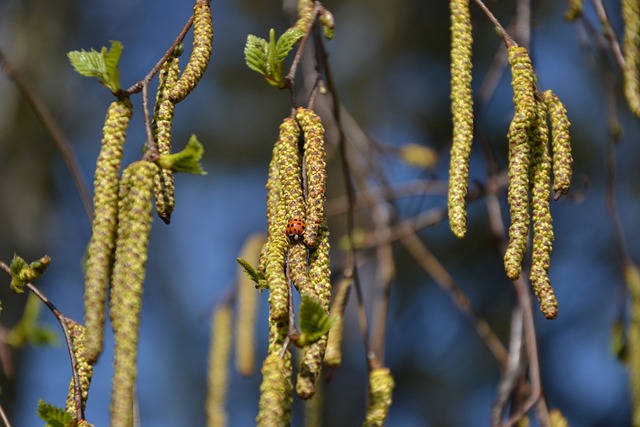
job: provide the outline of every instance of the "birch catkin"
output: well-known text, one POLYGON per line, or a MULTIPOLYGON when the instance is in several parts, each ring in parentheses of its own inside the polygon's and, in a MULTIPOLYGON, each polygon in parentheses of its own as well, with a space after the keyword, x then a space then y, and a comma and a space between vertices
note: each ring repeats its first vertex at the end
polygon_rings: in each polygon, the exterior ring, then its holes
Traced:
POLYGON ((229 361, 231 349, 232 323, 232 308, 226 305, 222 305, 216 309, 213 315, 211 324, 210 351, 208 365, 208 392, 206 408, 207 422, 207 426, 212 427, 225 427, 227 424, 227 413, 225 407, 229 376, 229 361))
MULTIPOLYGON (((81 399, 82 409, 83 411, 88 397, 89 388, 93 373, 93 366, 87 358, 85 345, 86 337, 86 331, 85 327, 66 317, 65 322, 69 331, 72 345, 72 349, 76 362, 76 368, 80 382, 79 386, 81 394, 81 399)), ((73 377, 70 382, 65 411, 75 415, 78 411, 75 398, 75 385, 73 377)))
MULTIPOLYGON (((330 265, 330 259, 329 252, 330 250, 328 229, 325 222, 319 231, 317 247, 311 251, 309 258, 309 276, 311 283, 311 288, 305 292, 314 297, 320 301, 325 311, 328 312, 331 300, 330 265)), ((299 397, 303 399, 310 399, 315 393, 315 383, 320 373, 324 357, 327 344, 327 333, 317 341, 305 348, 301 364, 296 383, 296 391, 299 397)))
POLYGON ((115 340, 113 381, 111 407, 111 427, 131 427, 133 418, 134 385, 137 375, 137 358, 139 327, 139 319, 142 302, 142 288, 145 276, 145 266, 147 258, 147 249, 152 219, 153 191, 153 176, 158 172, 158 168, 154 163, 142 160, 129 165, 123 173, 121 182, 118 221, 118 232, 110 298, 110 313, 115 340))
POLYGON ((108 110, 103 130, 102 146, 97 161, 94 182, 94 215, 92 225, 92 236, 88 247, 85 277, 85 290, 84 303, 86 334, 86 340, 85 345, 88 359, 92 364, 97 360, 102 350, 106 298, 115 241, 118 205, 118 177, 128 125, 132 115, 132 106, 128 98, 112 102, 108 110))
POLYGON ((640 117, 640 74, 639 70, 640 62, 640 3, 636 0, 622 0, 622 16, 624 24, 623 49, 623 54, 625 61, 623 70, 624 76, 624 90, 626 98, 631 110, 635 115, 640 117))
POLYGON ((278 160, 277 166, 279 173, 282 191, 281 194, 285 208, 285 217, 287 221, 292 218, 296 218, 305 219, 305 204, 303 194, 301 164, 302 160, 298 146, 298 142, 300 133, 300 129, 294 118, 286 117, 280 126, 279 147, 277 158, 278 160))
POLYGON ((508 48, 508 55, 512 76, 513 98, 515 109, 515 113, 508 132, 509 146, 509 160, 508 173, 509 177, 508 200, 510 211, 511 223, 509 229, 509 243, 504 257, 505 269, 508 277, 512 280, 516 280, 520 275, 522 262, 526 249, 530 223, 529 210, 529 182, 530 150, 529 131, 536 121, 536 102, 534 96, 534 88, 535 78, 531 62, 526 49, 515 45, 508 48))
POLYGON ((532 261, 530 275, 531 284, 539 301, 541 310, 547 319, 554 319, 557 315, 557 301, 550 283, 548 272, 550 265, 550 258, 554 236, 549 203, 550 193, 551 158, 548 151, 548 137, 547 112, 545 103, 541 101, 537 103, 537 126, 531 133, 532 146, 531 151, 531 211, 533 227, 532 261))
POLYGON ((469 164, 473 135, 473 105, 471 84, 472 80, 472 27, 468 0, 450 0, 451 18, 451 107, 453 119, 453 135, 449 173, 448 212, 450 227, 456 237, 463 238, 466 234, 466 198, 468 189, 469 171, 469 164))
POLYGON ((384 427, 390 406, 392 402, 392 393, 395 386, 394 380, 389 369, 385 367, 373 368, 369 373, 369 400, 364 422, 362 427, 384 427))
POLYGON ((319 230, 325 219, 324 207, 326 199, 326 156, 324 144, 324 129, 320 117, 313 111, 300 106, 296 112, 296 118, 304 134, 305 141, 304 146, 304 158, 307 190, 306 205, 306 228, 303 235, 303 241, 307 247, 314 247, 318 236, 319 230))
POLYGON ((569 191, 572 177, 572 166, 573 160, 570 139, 570 124, 566 110, 563 104, 557 96, 550 89, 543 93, 543 98, 547 106, 548 111, 551 124, 551 129, 553 156, 553 173, 554 179, 553 183, 554 197, 556 200, 569 191))
MULTIPOLYGON (((157 150, 160 155, 171 153, 171 135, 175 104, 168 98, 168 91, 175 85, 178 78, 179 70, 179 58, 176 56, 170 56, 160 70, 158 89, 156 99, 156 105, 154 110, 153 131, 156 142, 157 150)), ((160 169, 158 173, 154 177, 154 191, 156 203, 156 210, 159 216, 165 223, 170 224, 171 216, 175 206, 175 198, 174 175, 173 171, 165 169, 160 169)))
POLYGON ((183 73, 174 86, 170 90, 168 95, 172 102, 178 103, 185 99, 194 89, 202 77, 208 65, 211 55, 213 36, 213 29, 210 5, 209 4, 210 0, 196 0, 194 7, 194 21, 193 26, 194 30, 192 51, 188 62, 183 73))

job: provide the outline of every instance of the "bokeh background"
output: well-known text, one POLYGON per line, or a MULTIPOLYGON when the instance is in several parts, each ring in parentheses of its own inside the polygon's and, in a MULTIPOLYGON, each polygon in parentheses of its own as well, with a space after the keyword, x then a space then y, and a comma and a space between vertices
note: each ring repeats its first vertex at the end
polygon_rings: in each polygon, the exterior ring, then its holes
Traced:
MULTIPOLYGON (((265 229, 265 184, 270 153, 281 119, 289 114, 289 93, 276 91, 244 65, 243 48, 248 32, 266 37, 271 26, 280 34, 290 23, 280 1, 212 1, 215 35, 212 61, 198 90, 177 108, 173 139, 179 149, 194 132, 206 147, 204 163, 208 176, 177 176, 177 207, 170 226, 154 220, 143 306, 138 389, 141 422, 145 426, 203 425, 210 313, 235 284, 237 254, 246 236, 265 229)), ((611 57, 599 55, 583 27, 562 21, 566 2, 532 1, 532 55, 542 89, 552 88, 563 100, 571 116, 575 164, 572 197, 552 204, 556 237, 550 275, 560 302, 559 318, 549 322, 535 309, 542 378, 550 408, 560 408, 574 427, 631 425, 627 370, 611 351, 611 330, 626 306, 619 251, 605 202, 607 137, 606 70, 612 66, 611 57)), ((447 180, 450 135, 448 2, 326 0, 336 19, 336 37, 327 45, 341 101, 366 132, 388 150, 378 159, 393 186, 421 179, 447 180), (434 169, 427 171, 404 164, 393 149, 408 143, 422 144, 442 154, 434 169)), ((91 183, 105 114, 112 95, 93 80, 75 74, 66 59, 67 51, 102 47, 115 38, 125 46, 119 67, 124 88, 142 78, 167 48, 191 14, 191 2, 114 0, 107 2, 24 0, 0 0, 0 47, 51 110, 72 145, 86 183, 91 183)), ((467 319, 401 247, 394 247, 396 274, 391 290, 385 360, 397 380, 388 426, 488 426, 501 369, 467 319)), ((62 157, 13 84, 0 74, 0 258, 7 263, 15 252, 30 260, 49 253, 54 262, 38 285, 66 315, 81 321, 83 285, 82 259, 91 229, 62 157)), ((507 342, 514 296, 511 284, 504 275, 498 247, 491 233, 483 199, 469 205, 469 236, 461 241, 452 236, 446 220, 418 232, 503 340, 507 342)), ((70 374, 67 352, 63 345, 12 350, 13 378, 2 375, 0 399, 15 427, 41 425, 35 411, 38 398, 63 407, 70 374)), ((348 307, 344 362, 326 388, 325 426, 358 426, 363 418, 366 395, 365 357, 352 298, 348 307)), ((617 150, 616 196, 630 255, 640 262, 640 167, 639 127, 621 97, 619 72, 613 65, 619 114, 624 133, 617 150)), ((508 70, 476 123, 504 168, 506 161, 506 133, 512 110, 508 70)), ((254 426, 260 378, 232 375, 228 399, 230 426, 254 426)), ((97 426, 108 425, 112 342, 108 342, 94 376, 86 415, 97 426)), ((479 88, 501 42, 474 4, 474 87, 479 88)), ((429 208, 447 206, 444 194, 419 194, 396 203, 398 220, 410 218, 429 208)), ((8 292, 9 277, 3 278, 1 326, 9 329, 20 317, 25 297, 8 292)), ((139 158, 144 136, 139 96, 134 98, 134 119, 129 130, 125 163, 139 158)), ((360 256, 364 289, 373 324, 377 315, 371 302, 380 296, 371 275, 375 254, 364 251, 360 256)), ((337 242, 345 229, 345 218, 332 216, 333 266, 337 272, 347 258, 337 242)), ((505 26, 513 20, 515 2, 486 2, 505 26)), ((475 148, 471 160, 472 180, 485 181, 486 165, 481 148, 475 148)), ((259 356, 266 354, 266 292, 259 316, 259 356)), ((621 29, 618 1, 606 2, 615 30, 621 29)), ((342 196, 344 186, 338 177, 331 180, 330 199, 342 196)), ((300 402, 295 403, 294 426, 304 425, 300 402)), ((56 328, 54 317, 43 310, 41 320, 56 328)), ((586 12, 591 22, 598 23, 589 2, 586 12)), ((370 226, 364 211, 358 225, 370 226)))

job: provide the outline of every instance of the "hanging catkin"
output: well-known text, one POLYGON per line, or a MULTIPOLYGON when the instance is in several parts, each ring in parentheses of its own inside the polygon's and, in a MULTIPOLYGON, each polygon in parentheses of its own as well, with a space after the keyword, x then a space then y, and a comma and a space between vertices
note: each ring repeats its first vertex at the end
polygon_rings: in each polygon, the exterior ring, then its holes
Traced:
POLYGON ((626 98, 631 110, 635 115, 640 117, 640 74, 639 70, 640 62, 640 3, 636 0, 622 0, 622 16, 624 24, 623 48, 624 64, 623 72, 624 74, 624 90, 626 98))
POLYGON ((144 280, 149 236, 152 219, 153 193, 153 176, 158 172, 158 168, 154 163, 142 160, 129 165, 123 173, 119 193, 118 232, 110 298, 110 314, 114 335, 115 346, 114 351, 114 365, 111 408, 111 427, 131 427, 133 419, 134 388, 137 375, 137 358, 140 314, 142 302, 142 288, 144 280))
POLYGON ((207 423, 207 427, 225 427, 227 424, 227 413, 225 407, 229 378, 229 362, 231 350, 232 326, 232 309, 227 305, 222 305, 217 307, 213 314, 211 324, 210 350, 208 364, 208 391, 206 407, 207 423))
POLYGON ((300 106, 296 112, 296 118, 304 134, 304 159, 307 191, 306 204, 306 226, 303 236, 303 240, 306 246, 310 248, 315 246, 319 231, 325 219, 324 207, 326 199, 326 156, 324 144, 324 129, 320 117, 312 110, 300 106))
MULTIPOLYGON (((89 388, 93 373, 93 367, 86 356, 85 339, 86 341, 86 331, 85 327, 68 318, 64 318, 65 322, 67 326, 71 340, 73 353, 76 361, 76 368, 80 382, 79 386, 81 394, 81 399, 82 409, 83 411, 88 397, 89 388)), ((75 385, 73 377, 70 382, 67 400, 65 410, 74 416, 78 411, 75 398, 75 385)))
POLYGON ((472 28, 468 0, 450 0, 451 16, 451 106, 453 121, 453 135, 449 173, 448 212, 450 227, 456 237, 463 238, 466 234, 466 200, 468 188, 469 172, 469 164, 473 135, 473 105, 471 84, 472 80, 472 28))
MULTIPOLYGON (((300 292, 306 294, 314 297, 319 301, 326 312, 328 312, 331 300, 330 265, 329 251, 330 250, 328 229, 325 222, 323 226, 319 230, 317 247, 311 251, 309 258, 309 275, 311 288, 300 292)), ((296 391, 299 397, 303 399, 310 399, 315 393, 315 383, 320 373, 326 349, 328 336, 325 333, 321 338, 304 349, 304 352, 297 378, 296 385, 296 391)))
POLYGON ((86 340, 85 345, 88 359, 92 364, 97 360, 102 350, 106 297, 111 269, 115 239, 118 205, 118 177, 127 130, 132 113, 132 106, 129 99, 114 100, 108 110, 103 130, 102 146, 97 161, 94 182, 94 215, 92 225, 92 234, 87 253, 84 303, 86 334, 86 340))
POLYGON ((534 96, 534 89, 535 77, 529 56, 525 48, 514 45, 508 48, 508 57, 511 68, 514 106, 515 110, 514 116, 509 128, 508 136, 509 144, 509 158, 508 173, 509 177, 508 198, 511 222, 509 229, 509 243, 504 257, 505 269, 508 277, 512 280, 516 280, 520 275, 528 237, 530 220, 529 213, 529 183, 530 151, 529 131, 536 121, 536 102, 534 96))
MULTIPOLYGON (((174 115, 175 105, 168 97, 168 92, 176 83, 179 72, 179 58, 172 54, 163 65, 159 74, 159 81, 154 112, 153 123, 153 133, 156 140, 156 145, 159 155, 171 154, 171 138, 172 124, 174 115)), ((170 224, 171 216, 175 206, 175 196, 174 175, 173 171, 166 169, 160 169, 158 174, 154 175, 154 191, 156 203, 156 210, 159 216, 165 223, 170 224)))
POLYGON ((530 173, 531 185, 531 212, 533 227, 532 259, 530 275, 530 281, 535 293, 539 300, 541 310, 547 319, 554 319, 557 315, 557 301, 548 274, 554 236, 550 206, 550 192, 551 158, 549 154, 549 144, 547 118, 547 109, 545 103, 540 100, 537 104, 537 127, 531 131, 531 169, 530 173))
POLYGON ((551 124, 551 129, 553 156, 553 173, 554 179, 553 183, 554 197, 556 200, 569 192, 572 176, 572 164, 573 162, 570 135, 570 124, 566 110, 563 104, 557 96, 550 89, 543 93, 543 98, 546 103, 551 124))
POLYGON ((369 373, 369 399, 365 419, 362 425, 364 427, 384 427, 388 412, 392 402, 392 393, 395 386, 394 380, 389 369, 385 367, 373 368, 369 373))
POLYGON ((202 77, 210 60, 213 40, 213 29, 210 5, 210 0, 197 0, 194 6, 193 41, 193 45, 191 54, 183 73, 169 92, 168 97, 173 103, 178 103, 185 99, 194 89, 202 77))

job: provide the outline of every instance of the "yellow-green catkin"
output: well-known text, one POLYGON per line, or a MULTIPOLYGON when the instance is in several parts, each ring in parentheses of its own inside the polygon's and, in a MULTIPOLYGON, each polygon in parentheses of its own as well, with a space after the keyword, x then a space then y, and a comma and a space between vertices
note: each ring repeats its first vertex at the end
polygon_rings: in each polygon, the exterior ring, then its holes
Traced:
POLYGON ((213 40, 213 29, 210 5, 210 0, 196 0, 194 7, 194 21, 193 26, 194 30, 193 41, 193 46, 191 55, 183 73, 169 92, 169 97, 174 103, 178 103, 185 99, 194 89, 202 77, 210 60, 213 40))
POLYGON ((511 68, 514 106, 515 110, 514 116, 509 128, 508 136, 509 144, 509 158, 508 173, 509 177, 508 200, 511 222, 509 229, 509 243, 504 257, 505 269, 508 277, 512 280, 516 280, 520 275, 528 238, 530 218, 529 213, 529 182, 530 150, 529 131, 536 121, 536 103, 534 95, 535 76, 528 53, 524 48, 515 45, 508 48, 508 57, 511 68))
POLYGON ((567 21, 571 22, 581 15, 583 10, 583 0, 569 0, 568 10, 565 12, 564 19, 567 21))
POLYGON ((315 2, 312 0, 298 0, 298 18, 296 22, 293 27, 298 29, 303 32, 306 32, 313 16, 314 4, 315 2))
MULTIPOLYGON (((258 293, 255 288, 255 284, 246 274, 242 268, 238 267, 237 286, 237 320, 235 326, 235 348, 236 368, 240 374, 248 376, 253 374, 255 365, 256 341, 256 320, 259 306, 258 293)), ((260 248, 265 242, 265 236, 261 233, 255 233, 246 240, 241 251, 240 257, 253 265, 258 261, 258 255, 260 248)))
POLYGON ((300 294, 313 292, 311 282, 309 275, 307 260, 307 248, 303 245, 295 244, 288 250, 287 260, 289 276, 294 285, 300 294))
POLYGON ((231 350, 232 320, 233 315, 231 307, 227 305, 222 305, 215 310, 212 317, 209 358, 208 363, 208 393, 206 407, 207 427, 225 427, 227 424, 227 412, 225 407, 229 378, 229 362, 231 350))
POLYGON ((554 409, 550 411, 549 412, 549 419, 550 427, 569 427, 569 425, 568 420, 567 420, 559 409, 554 409))
MULTIPOLYGON (((175 106, 174 102, 169 99, 168 92, 177 82, 179 71, 179 58, 175 56, 170 56, 164 64, 159 73, 159 81, 154 112, 153 129, 153 133, 156 140, 156 147, 160 155, 171 153, 171 135, 175 106)), ((173 171, 165 169, 160 169, 159 173, 154 176, 154 189, 156 204, 156 210, 158 215, 165 223, 170 224, 171 216, 175 206, 175 198, 174 175, 173 171)))
POLYGON ((640 63, 640 3, 636 0, 622 0, 622 16, 624 24, 623 49, 623 54, 625 61, 623 72, 624 76, 624 90, 626 98, 631 110, 635 115, 640 117, 640 73, 639 69, 640 63))
MULTIPOLYGON (((82 409, 83 411, 88 397, 89 388, 93 372, 93 367, 86 356, 85 339, 86 341, 86 331, 85 327, 66 317, 65 322, 71 338, 72 349, 76 362, 76 368, 80 382, 79 386, 81 394, 82 409)), ((73 377, 70 382, 65 411, 75 416, 78 411, 75 398, 75 385, 73 377)))
POLYGON ((150 230, 152 221, 153 191, 153 176, 158 172, 158 168, 154 163, 142 160, 131 164, 124 170, 121 181, 118 221, 118 232, 110 298, 110 315, 114 334, 115 348, 111 408, 111 427, 131 427, 133 420, 134 387, 137 374, 137 350, 138 344, 140 312, 142 304, 142 289, 145 276, 145 268, 150 230))
POLYGON ((449 221, 451 230, 457 237, 462 238, 466 235, 466 200, 468 188, 469 172, 469 161, 473 137, 473 127, 472 70, 472 27, 468 0, 450 0, 451 18, 451 106, 453 121, 453 134, 449 174, 448 211, 449 221))
POLYGON ((258 427, 289 427, 291 420, 292 393, 293 387, 291 379, 292 369, 291 353, 290 348, 286 348, 281 356, 288 329, 287 325, 278 325, 272 322, 269 327, 270 331, 268 353, 262 364, 262 381, 260 387, 259 408, 256 420, 258 427))
POLYGON ((320 117, 312 110, 300 106, 296 112, 296 118, 304 134, 304 160, 307 192, 306 199, 306 227, 303 236, 303 243, 310 248, 315 246, 319 231, 325 220, 325 214, 324 210, 326 198, 326 154, 324 144, 324 128, 320 117))
POLYGON ((388 413, 392 401, 392 394, 395 384, 393 378, 389 369, 385 367, 373 368, 369 373, 369 400, 364 422, 362 427, 384 427, 388 413))
POLYGON ((280 134, 278 143, 279 147, 277 158, 279 160, 277 165, 279 173, 282 192, 281 195, 285 208, 286 219, 299 218, 305 221, 305 203, 303 194, 302 179, 302 157, 298 146, 300 129, 296 121, 291 117, 286 117, 280 126, 280 134))
MULTIPOLYGON (((316 248, 311 250, 309 257, 309 276, 311 283, 311 289, 303 292, 316 298, 322 305, 325 311, 329 311, 331 299, 330 266, 330 254, 329 233, 325 222, 319 232, 318 239, 318 244, 316 248)), ((303 399, 308 399, 314 396, 315 392, 315 383, 320 373, 324 357, 327 344, 327 333, 318 340, 305 348, 300 368, 297 376, 296 387, 296 391, 299 397, 303 399)))
POLYGON ((630 386, 632 406, 632 426, 640 426, 640 270, 637 265, 627 261, 623 267, 624 278, 631 301, 631 319, 627 333, 628 345, 628 364, 630 371, 630 386))
POLYGON ((546 104, 540 100, 537 104, 538 119, 536 128, 531 130, 531 167, 530 171, 531 189, 531 213, 533 225, 532 259, 530 275, 531 284, 539 301, 541 310, 547 319, 552 319, 556 317, 558 312, 558 304, 548 274, 554 234, 550 209, 551 165, 551 157, 549 153, 549 146, 546 104))
POLYGON ((343 335, 344 313, 351 284, 351 279, 344 279, 338 286, 336 293, 331 304, 331 315, 337 319, 329 332, 327 345, 324 360, 325 365, 334 367, 340 365, 342 360, 342 353, 341 348, 343 335))
POLYGON ((97 161, 94 182, 94 213, 92 225, 92 234, 87 253, 85 280, 84 312, 86 331, 86 340, 85 344, 88 360, 93 364, 98 358, 102 349, 106 299, 114 249, 117 223, 118 201, 118 177, 127 130, 132 114, 132 105, 128 99, 113 101, 108 110, 103 130, 102 146, 97 161))
POLYGON ((287 321, 289 312, 289 297, 287 280, 285 272, 285 259, 290 243, 286 233, 286 226, 289 220, 288 215, 294 215, 303 208, 299 206, 302 189, 296 190, 300 184, 298 179, 291 176, 299 162, 296 156, 292 157, 290 147, 293 140, 297 141, 300 129, 292 118, 286 118, 281 125, 279 137, 274 146, 267 185, 267 211, 268 239, 261 253, 260 264, 264 270, 269 289, 270 322, 280 322, 287 321))
POLYGON ((544 100, 547 106, 549 116, 551 124, 552 148, 553 152, 553 173, 554 179, 553 183, 554 199, 558 200, 563 195, 567 194, 570 188, 572 176, 572 165, 573 161, 572 154, 570 132, 570 124, 566 110, 563 104, 557 96, 550 90, 546 90, 543 95, 544 100))

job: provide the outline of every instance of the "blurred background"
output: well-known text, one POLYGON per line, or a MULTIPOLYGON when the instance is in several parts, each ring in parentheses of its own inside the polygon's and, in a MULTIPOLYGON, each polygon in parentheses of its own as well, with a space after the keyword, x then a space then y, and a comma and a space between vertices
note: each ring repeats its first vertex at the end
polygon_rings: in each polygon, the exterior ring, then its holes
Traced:
MULTIPOLYGON (((198 89, 175 110, 174 149, 181 149, 193 132, 205 146, 205 176, 179 175, 176 180, 177 207, 169 227, 155 218, 145 287, 139 357, 138 393, 142 426, 203 425, 211 310, 229 293, 235 283, 238 251, 249 234, 266 230, 264 188, 271 151, 281 120, 290 113, 289 93, 272 88, 244 65, 243 50, 248 33, 266 37, 271 26, 280 35, 291 23, 280 1, 212 1, 215 34, 212 61, 198 89)), ((599 56, 584 25, 564 22, 565 1, 533 1, 531 51, 540 89, 553 89, 565 103, 573 126, 574 180, 571 196, 551 205, 556 235, 550 273, 559 301, 559 317, 548 322, 534 306, 543 386, 550 408, 560 408, 572 426, 629 426, 631 413, 627 370, 611 349, 612 329, 626 307, 620 252, 606 205, 607 105, 606 70, 612 69, 623 136, 617 149, 615 194, 630 255, 638 262, 640 229, 640 149, 638 120, 631 116, 621 93, 621 75, 609 56, 599 56)), ((449 15, 447 2, 357 0, 324 2, 336 20, 335 38, 326 44, 341 103, 377 145, 376 166, 394 187, 426 180, 446 183, 451 129, 449 98, 449 15), (397 154, 409 142, 431 148, 440 157, 430 170, 407 165, 397 154)), ((169 46, 192 12, 191 2, 114 0, 109 2, 0 0, 0 47, 54 115, 73 148, 85 182, 91 185, 106 110, 113 96, 94 80, 78 76, 67 62, 67 51, 107 46, 112 39, 124 43, 119 77, 124 88, 143 78, 169 46)), ((488 426, 501 369, 468 319, 402 247, 393 245, 396 273, 391 285, 385 360, 397 381, 388 426, 488 426)), ((15 252, 30 261, 48 253, 54 262, 38 285, 63 313, 79 321, 83 319, 83 257, 91 227, 61 155, 13 83, 0 74, 0 259, 8 263, 15 252)), ((445 219, 417 232, 506 345, 515 297, 511 283, 505 277, 498 245, 491 232, 483 198, 469 204, 469 233, 463 241, 454 238, 445 219)), ((15 427, 40 425, 36 412, 38 398, 64 407, 70 371, 67 352, 53 316, 43 309, 40 318, 59 334, 59 345, 12 350, 13 371, 2 374, 0 399, 15 427)), ((343 361, 325 388, 325 425, 337 427, 360 425, 366 402, 366 363, 352 295, 347 309, 343 361)), ((508 70, 477 117, 477 129, 486 143, 474 145, 471 161, 471 182, 486 181, 486 148, 506 167, 506 133, 513 109, 508 70)), ((266 352, 267 293, 261 295, 257 373, 249 379, 232 374, 228 398, 229 424, 235 426, 254 426, 257 410, 260 359, 266 352)), ((485 16, 471 4, 474 27, 474 88, 480 89, 501 43, 485 16)), ((108 425, 112 344, 109 339, 94 376, 85 416, 97 426, 108 425)), ((396 221, 409 220, 430 209, 446 207, 446 192, 429 191, 394 201, 396 221)), ((372 325, 378 317, 379 280, 374 277, 376 259, 374 251, 360 252, 362 282, 372 325)), ((144 138, 140 95, 136 95, 124 163, 139 159, 144 138)), ((3 277, 1 326, 9 328, 20 318, 26 297, 8 292, 9 276, 3 277)), ((338 241, 346 230, 344 213, 328 218, 333 240, 332 266, 338 272, 347 258, 338 241)), ((336 151, 330 147, 329 203, 345 195, 336 151)), ((513 20, 515 1, 486 2, 505 26, 513 20)), ((615 29, 621 31, 619 2, 605 2, 615 29)), ((293 426, 303 426, 302 404, 296 398, 293 426)), ((371 228, 370 212, 359 211, 357 227, 371 228)), ((591 23, 599 22, 589 2, 585 12, 591 23)), ((503 190, 501 200, 505 221, 509 221, 503 190)))

